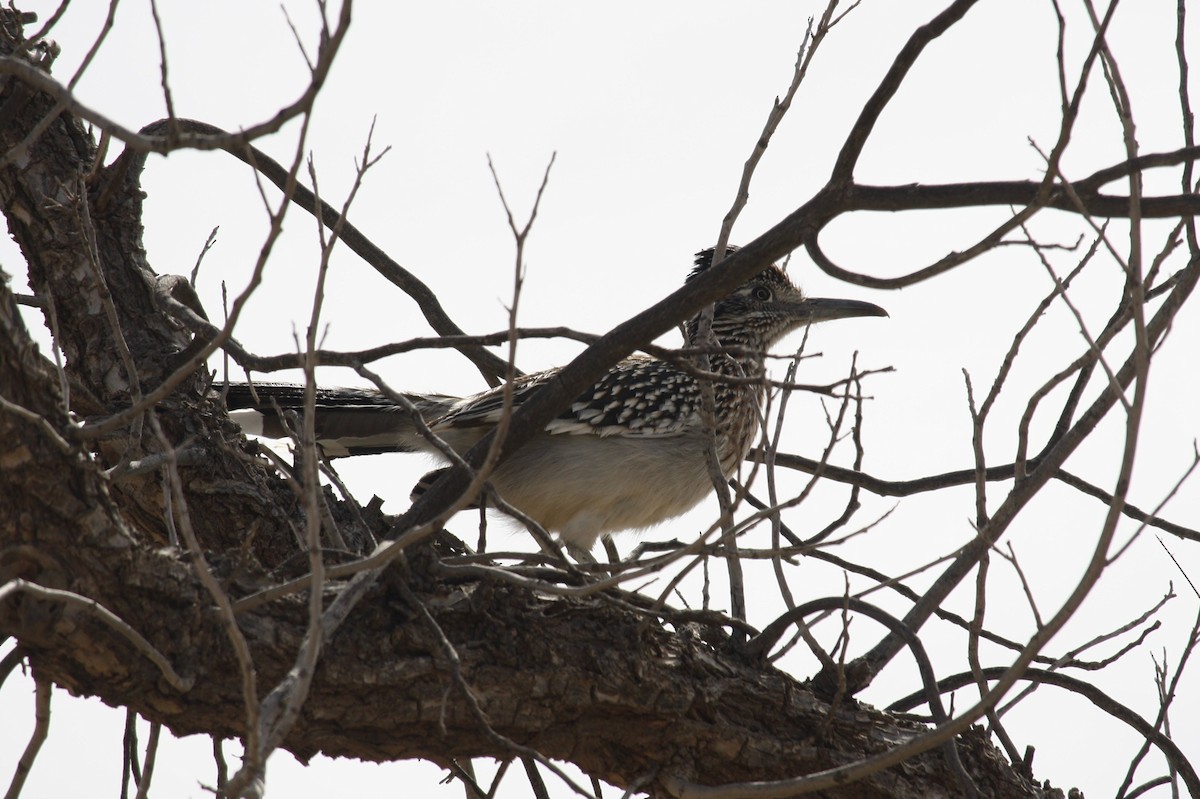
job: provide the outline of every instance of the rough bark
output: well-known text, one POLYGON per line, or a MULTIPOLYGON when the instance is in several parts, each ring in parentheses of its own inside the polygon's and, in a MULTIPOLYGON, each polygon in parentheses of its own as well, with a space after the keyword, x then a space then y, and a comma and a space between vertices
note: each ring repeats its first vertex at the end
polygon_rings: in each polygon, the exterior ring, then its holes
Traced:
MULTIPOLYGON (((78 120, 60 113, 20 158, 0 169, 0 200, 12 234, 23 249, 36 296, 53 302, 74 418, 67 414, 59 372, 32 344, 5 280, 0 294, 0 396, 14 407, 0 410, 0 586, 16 578, 90 598, 125 620, 195 684, 185 693, 172 688, 148 659, 88 610, 19 593, 0 603, 0 633, 16 638, 36 673, 73 692, 134 710, 182 734, 241 735, 244 721, 240 676, 227 635, 186 554, 169 542, 160 469, 115 482, 107 470, 163 449, 142 417, 94 442, 79 438, 75 422, 119 412, 170 375, 193 340, 155 302, 156 279, 141 245, 141 194, 138 171, 120 160, 111 168, 94 169, 95 144, 78 120), (122 350, 136 367, 129 375, 122 350)), ((666 624, 608 596, 581 599, 551 598, 485 578, 457 578, 440 569, 437 543, 420 547, 375 588, 324 650, 311 695, 284 746, 304 759, 318 753, 371 760, 506 757, 512 754, 473 714, 447 663, 442 643, 407 596, 426 605, 461 660, 461 672, 494 732, 622 787, 640 781, 644 790, 659 791, 663 774, 706 785, 797 776, 845 764, 909 739, 927 727, 847 700, 832 710, 803 684, 767 666, 747 662, 712 633, 666 624)), ((206 395, 205 374, 197 370, 154 410, 170 441, 192 453, 181 469, 189 511, 212 568, 233 595, 244 595, 305 563, 296 535, 305 525, 301 504, 206 395)), ((293 595, 238 616, 264 692, 290 669, 307 624, 304 599, 293 595)), ((854 797, 959 795, 959 782, 938 750, 824 795, 854 797)), ((1039 795, 978 732, 956 742, 967 770, 984 791, 997 796, 1039 795)), ((0 85, 0 153, 19 145, 54 108, 53 101, 7 76, 0 85)))

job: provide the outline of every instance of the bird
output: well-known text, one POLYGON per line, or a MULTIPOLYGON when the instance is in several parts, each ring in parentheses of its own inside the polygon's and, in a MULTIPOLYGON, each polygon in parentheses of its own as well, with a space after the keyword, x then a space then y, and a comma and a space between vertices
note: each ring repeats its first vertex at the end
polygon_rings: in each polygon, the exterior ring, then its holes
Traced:
MULTIPOLYGON (((860 300, 807 297, 777 264, 762 270, 712 306, 709 337, 700 314, 685 324, 685 344, 692 350, 710 349, 704 367, 639 354, 621 360, 531 439, 499 463, 490 476, 491 486, 504 501, 556 535, 572 554, 586 556, 602 534, 648 528, 687 512, 714 490, 708 455, 714 451, 722 476, 732 477, 759 435, 766 385, 765 359, 770 348, 799 327, 834 319, 888 316, 883 308, 860 300), (713 388, 707 405, 704 397, 706 383, 713 388)), ((315 427, 319 446, 328 457, 390 452, 425 452, 446 459, 436 446, 418 432, 409 411, 376 390, 351 388, 316 389, 315 427)), ((413 393, 405 395, 431 430, 456 453, 464 453, 498 423, 505 408, 503 386, 469 396, 413 393)), ((226 402, 231 413, 250 411, 237 417, 246 432, 277 439, 288 434, 279 412, 303 409, 304 386, 280 384, 229 385, 226 402)), ((510 402, 516 408, 559 372, 554 368, 513 379, 510 402)), ((712 267, 715 250, 697 252, 688 283, 712 267)), ((438 469, 419 481, 414 497, 445 469, 438 469)))

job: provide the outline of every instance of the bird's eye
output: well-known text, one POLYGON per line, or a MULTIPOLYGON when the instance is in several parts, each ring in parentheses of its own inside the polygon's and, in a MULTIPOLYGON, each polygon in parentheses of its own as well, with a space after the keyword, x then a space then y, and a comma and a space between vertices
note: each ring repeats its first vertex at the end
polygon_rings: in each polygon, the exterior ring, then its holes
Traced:
POLYGON ((762 286, 756 286, 752 292, 752 296, 756 301, 765 302, 772 299, 772 293, 769 288, 762 286))

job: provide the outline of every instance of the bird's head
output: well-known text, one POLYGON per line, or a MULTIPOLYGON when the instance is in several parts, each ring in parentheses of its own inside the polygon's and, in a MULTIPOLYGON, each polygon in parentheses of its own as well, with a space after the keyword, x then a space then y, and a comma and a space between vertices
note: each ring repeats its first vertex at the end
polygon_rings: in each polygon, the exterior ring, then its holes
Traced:
MULTIPOLYGON (((772 265, 757 274, 729 295, 715 303, 712 325, 713 334, 721 345, 742 347, 753 351, 764 352, 793 330, 809 324, 843 318, 888 315, 885 310, 873 304, 856 300, 807 297, 778 266, 772 265)), ((696 254, 695 266, 687 280, 692 280, 711 267, 714 251, 711 247, 696 254)), ((698 344, 700 317, 687 322, 688 344, 698 344)), ((733 252, 738 248, 730 246, 726 252, 733 252)))

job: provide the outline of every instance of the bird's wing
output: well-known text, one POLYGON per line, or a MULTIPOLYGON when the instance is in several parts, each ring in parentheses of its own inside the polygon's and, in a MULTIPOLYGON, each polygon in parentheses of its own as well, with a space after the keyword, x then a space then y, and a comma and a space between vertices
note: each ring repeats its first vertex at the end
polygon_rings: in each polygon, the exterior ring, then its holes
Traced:
MULTIPOLYGON (((679 435, 694 424, 700 401, 699 383, 684 371, 664 361, 645 357, 632 357, 619 363, 547 425, 545 430, 553 434, 580 434, 601 436, 656 437, 679 435)), ((435 431, 453 427, 492 426, 500 420, 504 406, 503 388, 497 388, 462 400, 432 426, 435 431)), ((526 375, 513 383, 512 403, 515 408, 557 374, 558 369, 526 375)))

